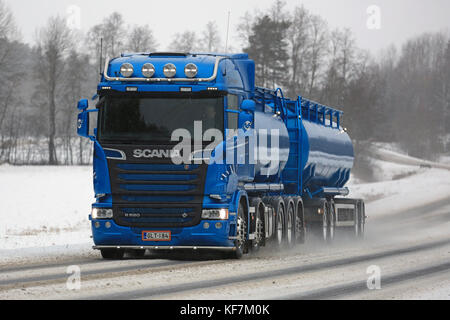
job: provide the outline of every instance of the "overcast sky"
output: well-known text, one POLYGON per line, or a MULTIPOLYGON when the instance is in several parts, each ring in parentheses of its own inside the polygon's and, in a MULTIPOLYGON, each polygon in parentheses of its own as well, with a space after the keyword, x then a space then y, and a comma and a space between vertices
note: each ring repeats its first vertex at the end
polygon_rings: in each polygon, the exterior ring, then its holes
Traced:
MULTIPOLYGON (((209 20, 216 21, 224 39, 226 31, 228 11, 231 11, 231 19, 230 42, 233 47, 239 47, 237 40, 235 26, 246 11, 252 12, 257 8, 261 10, 270 7, 275 0, 119 0, 5 0, 13 12, 24 41, 32 43, 36 28, 42 26, 50 16, 59 14, 64 17, 71 6, 76 6, 80 9, 81 28, 85 31, 102 20, 106 16, 115 11, 122 13, 128 24, 149 24, 153 30, 160 44, 160 50, 165 50, 174 34, 186 30, 201 31, 209 20)), ((306 8, 326 19, 331 28, 340 27, 348 27, 353 30, 359 47, 370 50, 375 53, 391 44, 401 45, 407 38, 423 32, 446 30, 450 30, 450 0, 286 0, 287 7, 292 8, 298 5, 304 4, 306 8), (376 5, 380 9, 379 20, 376 11, 372 11, 368 14, 367 9, 372 5, 376 5), (368 20, 370 26, 375 29, 368 29, 368 20), (378 25, 377 20, 381 29, 377 29, 378 25)))

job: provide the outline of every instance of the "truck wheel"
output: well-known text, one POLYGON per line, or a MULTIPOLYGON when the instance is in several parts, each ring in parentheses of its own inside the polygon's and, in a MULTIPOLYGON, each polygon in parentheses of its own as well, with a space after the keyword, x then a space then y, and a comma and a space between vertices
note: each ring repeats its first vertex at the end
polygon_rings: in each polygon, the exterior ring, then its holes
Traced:
POLYGON ((265 246, 265 236, 264 215, 264 207, 262 206, 258 206, 256 207, 255 220, 255 238, 253 242, 252 249, 254 251, 258 251, 261 247, 265 246))
POLYGON ((330 212, 329 216, 330 222, 330 240, 334 240, 335 239, 336 231, 336 211, 335 207, 334 202, 331 202, 330 205, 330 212))
POLYGON ((355 237, 359 237, 360 235, 360 217, 358 211, 358 209, 355 213, 354 229, 354 233, 355 237))
POLYGON ((357 238, 363 238, 365 230, 364 231, 365 225, 365 216, 364 203, 362 202, 360 202, 357 206, 358 209, 355 215, 355 234, 357 238))
POLYGON ((236 242, 235 240, 236 249, 233 253, 233 258, 238 259, 242 258, 243 254, 247 253, 248 252, 247 243, 247 222, 246 220, 244 208, 242 204, 239 204, 237 220, 236 229, 236 242))
POLYGON ((322 227, 322 233, 323 239, 324 241, 328 241, 329 232, 328 223, 329 225, 328 210, 325 209, 323 214, 322 227))
POLYGON ((305 226, 304 221, 303 204, 302 206, 300 201, 297 205, 297 216, 295 220, 296 228, 296 242, 299 244, 303 244, 305 243, 306 235, 306 230, 305 226))
POLYGON ((120 249, 102 249, 101 252, 103 259, 110 260, 119 260, 123 259, 125 251, 120 249))
POLYGON ((285 211, 283 202, 280 200, 277 205, 276 208, 276 244, 280 247, 285 243, 286 235, 286 231, 285 233, 286 228, 285 221, 285 211))
POLYGON ((325 206, 323 216, 322 228, 323 232, 323 240, 328 243, 330 242, 334 239, 335 235, 335 219, 334 208, 333 204, 326 203, 325 206))
POLYGON ((293 203, 289 203, 289 206, 287 212, 287 217, 286 215, 287 220, 286 231, 287 229, 286 238, 286 242, 289 248, 291 248, 295 246, 296 240, 296 224, 295 209, 293 205, 293 203))

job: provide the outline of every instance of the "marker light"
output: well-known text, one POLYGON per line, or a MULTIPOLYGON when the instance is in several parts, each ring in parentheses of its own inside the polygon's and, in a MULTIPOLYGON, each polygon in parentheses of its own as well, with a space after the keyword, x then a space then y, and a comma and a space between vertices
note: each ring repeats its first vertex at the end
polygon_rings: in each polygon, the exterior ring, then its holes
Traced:
POLYGON ((195 64, 191 63, 189 64, 187 64, 184 71, 185 71, 185 75, 189 78, 193 78, 197 76, 198 72, 198 68, 195 64))
POLYGON ((143 65, 142 69, 142 73, 144 77, 149 78, 153 77, 155 73, 155 69, 154 65, 150 63, 147 63, 143 65))
POLYGON ((120 69, 120 73, 121 73, 123 77, 128 78, 132 76, 134 72, 134 70, 133 66, 129 63, 123 63, 120 69))
POLYGON ((176 74, 176 66, 173 64, 169 63, 164 66, 163 71, 164 75, 168 78, 173 78, 176 74))

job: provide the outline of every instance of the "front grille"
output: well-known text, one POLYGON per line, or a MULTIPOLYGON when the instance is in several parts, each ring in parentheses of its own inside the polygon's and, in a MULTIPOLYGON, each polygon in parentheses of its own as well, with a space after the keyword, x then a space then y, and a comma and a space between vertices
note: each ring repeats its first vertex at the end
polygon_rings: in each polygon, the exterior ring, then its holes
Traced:
POLYGON ((113 199, 114 220, 118 225, 123 226, 141 228, 164 228, 187 227, 198 225, 201 220, 202 205, 207 167, 203 165, 175 165, 169 160, 154 160, 150 159, 144 160, 138 160, 126 158, 129 160, 124 161, 109 159, 108 163, 110 171, 111 188, 113 199))

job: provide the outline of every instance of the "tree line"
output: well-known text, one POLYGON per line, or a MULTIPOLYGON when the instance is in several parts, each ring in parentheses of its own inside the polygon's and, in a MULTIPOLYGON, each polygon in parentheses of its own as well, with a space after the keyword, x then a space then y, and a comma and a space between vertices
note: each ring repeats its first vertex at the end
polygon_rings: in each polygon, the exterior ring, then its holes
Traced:
MULTIPOLYGON (((288 11, 284 2, 277 0, 266 10, 246 13, 235 27, 240 37, 230 47, 230 52, 245 51, 256 63, 256 78, 258 86, 283 89, 286 95, 294 99, 298 94, 345 111, 344 124, 348 129, 360 154, 366 154, 363 149, 371 142, 395 142, 410 155, 431 159, 438 154, 450 151, 450 38, 447 32, 426 33, 407 40, 399 50, 393 46, 386 48, 382 54, 375 56, 357 47, 354 35, 349 29, 331 29, 323 18, 312 13, 302 5, 288 11)), ((31 46, 22 42, 12 14, 8 7, 0 0, 0 133, 0 161, 15 164, 84 164, 90 161, 90 143, 76 137, 76 102, 82 97, 89 97, 95 88, 102 62, 123 52, 150 52, 158 50, 160 46, 149 25, 127 25, 122 15, 116 12, 106 17, 85 34, 69 29, 64 19, 58 16, 50 18, 46 25, 37 30, 35 43, 31 46)), ((208 22, 200 33, 187 30, 174 35, 168 50, 184 52, 224 52, 225 46, 215 22, 208 22)), ((362 167, 365 157, 358 157, 362 167)))

